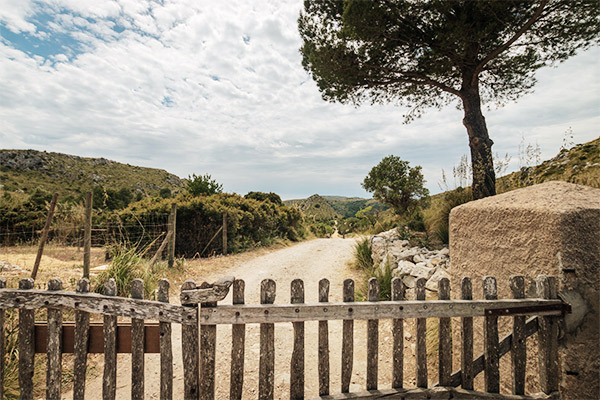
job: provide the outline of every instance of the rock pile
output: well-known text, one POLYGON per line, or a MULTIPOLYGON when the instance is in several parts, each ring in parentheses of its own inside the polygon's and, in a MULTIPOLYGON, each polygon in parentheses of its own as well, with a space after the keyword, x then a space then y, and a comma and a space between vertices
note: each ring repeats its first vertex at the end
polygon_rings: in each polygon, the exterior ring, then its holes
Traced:
POLYGON ((431 250, 421 247, 410 247, 409 240, 402 240, 397 229, 393 229, 388 231, 377 234, 371 238, 372 257, 375 265, 381 266, 389 263, 394 266, 393 275, 396 277, 400 277, 407 288, 411 289, 415 287, 417 278, 427 278, 426 289, 437 292, 439 279, 450 277, 446 270, 450 265, 449 253, 449 249, 445 248, 438 250, 431 250))

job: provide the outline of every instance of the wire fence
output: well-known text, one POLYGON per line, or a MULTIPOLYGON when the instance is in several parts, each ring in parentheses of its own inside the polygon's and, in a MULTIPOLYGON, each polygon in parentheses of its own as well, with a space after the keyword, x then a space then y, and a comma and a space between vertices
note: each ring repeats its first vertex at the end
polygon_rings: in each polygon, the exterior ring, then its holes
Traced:
MULTIPOLYGON (((94 210, 92 217, 91 236, 91 247, 101 247, 121 243, 145 248, 148 247, 148 251, 157 250, 160 245, 160 238, 165 236, 168 230, 168 223, 169 213, 130 213, 107 213, 94 210)), ((46 218, 46 212, 40 211, 30 212, 8 212, 3 215, 0 224, 0 244, 4 246, 27 245, 38 244, 46 218)), ((83 212, 77 213, 66 211, 56 210, 48 234, 48 240, 54 244, 60 246, 83 247, 85 223, 83 212)))

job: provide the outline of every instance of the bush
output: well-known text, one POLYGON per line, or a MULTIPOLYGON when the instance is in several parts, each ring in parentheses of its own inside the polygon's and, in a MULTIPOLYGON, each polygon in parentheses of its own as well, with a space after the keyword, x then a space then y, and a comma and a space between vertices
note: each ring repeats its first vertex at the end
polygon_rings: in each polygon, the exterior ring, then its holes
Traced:
MULTIPOLYGON (((191 197, 180 196, 176 198, 177 210, 177 219, 176 254, 187 257, 202 256, 222 252, 222 235, 216 233, 222 226, 223 214, 227 214, 228 226, 228 251, 232 253, 259 246, 268 245, 279 239, 288 240, 298 240, 303 237, 304 233, 301 227, 302 217, 298 210, 275 204, 269 200, 261 201, 242 197, 236 194, 221 193, 209 196, 191 197)), ((115 229, 121 225, 124 237, 142 238, 141 245, 146 245, 155 239, 144 230, 144 226, 157 223, 152 219, 158 214, 168 215, 173 199, 146 199, 120 212, 111 224, 115 229)))
POLYGON ((128 297, 131 291, 131 282, 135 279, 140 278, 144 280, 144 297, 150 298, 157 284, 158 278, 153 275, 146 266, 146 262, 143 258, 147 249, 141 251, 135 246, 130 248, 120 245, 116 245, 112 250, 112 258, 108 269, 98 276, 97 285, 95 291, 98 293, 103 293, 106 282, 111 278, 115 280, 117 291, 117 296, 128 297))
POLYGON ((438 209, 435 217, 434 218, 434 231, 436 235, 443 243, 448 244, 449 242, 449 217, 451 210, 455 207, 468 202, 472 200, 472 193, 470 188, 464 189, 460 187, 455 190, 446 193, 440 207, 438 209))

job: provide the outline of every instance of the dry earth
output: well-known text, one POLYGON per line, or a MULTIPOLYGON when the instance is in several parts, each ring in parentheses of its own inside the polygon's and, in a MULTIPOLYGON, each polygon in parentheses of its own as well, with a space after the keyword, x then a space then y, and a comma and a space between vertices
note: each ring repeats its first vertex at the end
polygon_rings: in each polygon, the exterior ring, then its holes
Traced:
MULTIPOLYGON (((290 282, 296 278, 304 279, 307 302, 316 302, 318 298, 318 281, 323 278, 331 280, 330 301, 342 301, 342 283, 345 278, 361 279, 359 275, 348 265, 352 258, 354 239, 333 238, 312 240, 281 249, 257 251, 249 254, 197 261, 189 277, 200 283, 205 280, 211 282, 224 275, 231 275, 246 281, 246 304, 258 303, 260 283, 263 279, 273 279, 278 287, 275 303, 290 303, 290 282)), ((275 399, 289 398, 290 360, 292 351, 293 331, 291 322, 275 325, 275 399)), ((258 390, 258 366, 259 354, 258 325, 247 325, 246 333, 245 372, 244 399, 256 399, 258 390)), ((231 328, 227 326, 218 326, 216 379, 216 399, 228 399, 229 390, 229 361, 231 349, 231 328)), ((305 343, 306 399, 318 396, 317 365, 317 344, 318 322, 307 322, 305 343)), ((364 390, 366 371, 366 321, 356 321, 355 326, 355 355, 351 391, 364 390)), ((379 383, 382 388, 389 387, 391 380, 391 321, 380 321, 379 383)), ((330 345, 331 392, 335 393, 340 391, 341 339, 341 321, 330 321, 329 325, 330 345)), ((179 325, 173 325, 174 378, 174 399, 183 398, 183 377, 181 347, 181 330, 179 325)), ((159 356, 151 354, 145 358, 145 391, 147 399, 157 399, 159 391, 159 356)), ((119 355, 117 391, 117 398, 129 398, 131 382, 130 355, 119 355)), ((86 399, 100 399, 102 386, 101 365, 98 365, 99 376, 89 380, 86 391, 86 399)), ((412 341, 405 341, 407 349, 405 358, 407 385, 414 386, 414 359, 410 350, 412 341)), ((177 302, 178 283, 171 296, 173 302, 177 302)), ((63 399, 72 399, 72 393, 65 393, 63 399)), ((230 294, 222 303, 231 304, 230 294)))

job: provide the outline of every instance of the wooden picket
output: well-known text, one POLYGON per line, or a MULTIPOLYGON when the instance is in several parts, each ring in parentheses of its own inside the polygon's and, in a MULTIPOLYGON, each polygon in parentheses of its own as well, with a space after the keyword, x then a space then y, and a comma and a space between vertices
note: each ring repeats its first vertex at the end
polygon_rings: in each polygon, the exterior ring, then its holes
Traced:
MULTIPOLYGON (((143 300, 143 280, 132 281, 131 298, 117 297, 114 279, 105 283, 103 295, 91 293, 87 278, 78 282, 76 292, 65 292, 59 279, 48 281, 48 290, 35 290, 32 278, 20 280, 19 289, 6 288, 5 280, 0 280, 0 328, 7 309, 19 309, 19 382, 22 399, 33 399, 33 371, 35 351, 47 352, 47 399, 59 399, 61 395, 62 354, 71 350, 74 354, 74 399, 83 399, 85 394, 85 376, 87 355, 101 336, 104 358, 103 399, 116 399, 117 352, 131 351, 132 373, 131 399, 144 399, 144 354, 154 350, 160 353, 160 399, 173 399, 173 357, 170 324, 181 323, 185 399, 214 399, 217 326, 232 325, 231 369, 229 393, 231 399, 241 399, 244 387, 244 355, 247 324, 260 324, 260 348, 258 398, 274 399, 275 365, 274 361, 275 323, 292 323, 294 336, 290 370, 290 399, 305 398, 305 321, 318 321, 318 390, 321 399, 362 398, 480 398, 521 399, 532 398, 525 395, 526 339, 537 332, 539 339, 539 369, 542 394, 535 398, 558 398, 558 324, 568 306, 557 298, 556 279, 546 276, 537 277, 538 299, 525 299, 523 276, 514 276, 509 279, 513 299, 498 300, 496 279, 486 276, 483 281, 484 300, 472 300, 471 279, 463 278, 461 282, 461 300, 450 300, 450 283, 446 278, 439 281, 438 300, 425 300, 425 280, 416 280, 415 300, 405 300, 406 286, 396 277, 391 284, 391 301, 379 301, 379 283, 375 278, 369 281, 367 302, 354 302, 354 281, 344 280, 342 304, 329 302, 329 280, 319 281, 318 303, 305 303, 304 282, 298 278, 291 282, 290 304, 275 304, 276 286, 274 281, 267 279, 261 282, 261 304, 246 305, 244 300, 245 282, 227 276, 212 284, 197 285, 189 279, 181 288, 182 305, 169 304, 169 281, 160 280, 157 301, 143 300), (367 320, 367 338, 366 383, 364 392, 349 393, 354 357, 354 320, 367 320), (393 351, 391 389, 379 389, 379 319, 392 319, 393 351), (342 320, 341 393, 330 394, 330 336, 328 320, 342 320), (415 318, 416 354, 416 388, 404 388, 404 321, 409 318, 415 318), (426 318, 439 318, 438 383, 429 384, 427 371, 426 318), (500 394, 499 359, 510 351, 512 366, 512 394, 500 394), (461 370, 452 372, 452 318, 461 318, 461 370), (484 316, 484 354, 473 358, 473 318, 477 316, 484 316), (498 336, 498 320, 500 316, 512 316, 513 332, 501 340, 498 336), (33 320, 37 308, 48 308, 48 321, 43 330, 33 320), (485 392, 473 391, 473 380, 482 371, 485 378, 485 392), (75 309, 75 325, 62 321, 64 308, 75 309), (90 321, 90 312, 104 315, 101 332, 90 321), (218 304, 233 286, 232 305, 218 304), (123 336, 117 333, 124 329, 130 330, 130 343, 123 343, 123 336), (131 318, 131 324, 116 323, 118 316, 131 318), (40 345, 35 335, 45 335, 46 340, 40 345), (160 335, 148 334, 155 329, 160 335), (159 320, 158 325, 146 321, 159 320)), ((0 383, 4 378, 2 365, 0 383)))

